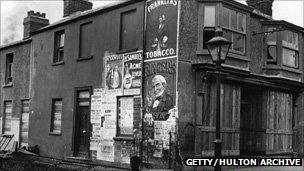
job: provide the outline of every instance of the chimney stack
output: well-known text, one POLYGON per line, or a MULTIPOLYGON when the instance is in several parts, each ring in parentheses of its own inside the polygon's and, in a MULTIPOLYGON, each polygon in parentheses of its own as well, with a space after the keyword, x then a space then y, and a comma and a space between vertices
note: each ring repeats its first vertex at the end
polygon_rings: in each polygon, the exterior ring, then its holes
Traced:
POLYGON ((81 11, 81 12, 84 11, 92 9, 93 4, 87 0, 63 0, 64 2, 64 6, 63 17, 69 16, 70 15, 76 12, 81 11))
POLYGON ((49 25, 49 20, 45 18, 46 16, 46 14, 44 13, 36 12, 36 13, 32 10, 27 12, 27 17, 25 17, 23 22, 24 28, 24 34, 23 39, 30 37, 30 33, 43 27, 49 25))
POLYGON ((254 8, 267 15, 272 16, 272 5, 274 0, 247 0, 246 2, 248 6, 250 6, 254 8))

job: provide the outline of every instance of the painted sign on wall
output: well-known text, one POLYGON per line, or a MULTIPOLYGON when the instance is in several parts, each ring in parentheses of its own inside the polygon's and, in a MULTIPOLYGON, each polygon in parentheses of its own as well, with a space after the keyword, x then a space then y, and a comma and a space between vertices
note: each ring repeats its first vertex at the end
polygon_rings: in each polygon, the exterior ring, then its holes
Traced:
POLYGON ((178 0, 151 0, 147 2, 146 34, 146 47, 145 60, 152 59, 174 56, 178 55, 177 54, 177 29, 178 7, 178 0))

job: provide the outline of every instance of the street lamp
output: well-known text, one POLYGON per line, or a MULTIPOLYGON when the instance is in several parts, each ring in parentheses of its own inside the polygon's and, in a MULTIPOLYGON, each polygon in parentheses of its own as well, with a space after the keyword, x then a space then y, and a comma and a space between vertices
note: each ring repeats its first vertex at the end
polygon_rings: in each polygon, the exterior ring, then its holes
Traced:
MULTIPOLYGON (((220 78, 221 68, 221 64, 225 62, 226 57, 229 51, 230 45, 231 47, 231 42, 224 38, 222 29, 219 26, 215 31, 215 37, 214 37, 206 43, 209 52, 212 58, 213 63, 216 64, 217 74, 217 82, 216 80, 217 88, 217 99, 216 104, 217 108, 216 113, 216 137, 214 141, 215 149, 215 157, 217 158, 221 158, 222 154, 221 153, 221 142, 222 144, 220 133, 220 111, 221 113, 220 100, 221 96, 220 95, 220 86, 221 82, 220 78)), ((218 164, 215 168, 216 171, 221 171, 221 167, 218 164)))

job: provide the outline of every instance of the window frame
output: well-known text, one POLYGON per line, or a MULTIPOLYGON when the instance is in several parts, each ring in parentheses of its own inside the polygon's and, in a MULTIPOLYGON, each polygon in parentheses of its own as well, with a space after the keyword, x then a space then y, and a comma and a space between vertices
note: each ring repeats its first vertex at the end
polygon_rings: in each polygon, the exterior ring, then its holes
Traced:
MULTIPOLYGON (((267 47, 267 54, 266 63, 269 64, 277 64, 278 62, 279 53, 278 52, 279 47, 278 40, 279 37, 278 32, 275 32, 267 34, 266 40, 267 42, 266 41, 267 47), (269 47, 272 46, 276 48, 276 57, 275 55, 274 59, 268 59, 269 47), (275 34, 272 36, 276 36, 273 38, 276 40, 268 40, 268 36, 270 36, 270 34, 275 34)), ((267 27, 267 31, 270 31, 278 29, 275 27, 267 27)))
POLYGON ((55 64, 62 63, 64 60, 64 54, 65 38, 65 30, 59 30, 54 33, 54 50, 53 63, 55 64), (60 57, 60 53, 59 55, 60 51, 62 54, 62 60, 60 57), (63 34, 63 40, 61 37, 63 34), (63 41, 63 42, 60 41, 64 40, 63 41), (60 45, 63 44, 63 46, 60 45))
POLYGON ((220 23, 220 25, 223 30, 224 34, 228 32, 232 33, 231 34, 231 40, 227 39, 232 42, 229 52, 232 53, 243 55, 245 56, 247 51, 247 46, 246 48, 247 42, 247 22, 248 22, 247 18, 247 14, 235 9, 230 7, 226 7, 225 5, 222 5, 221 10, 221 17, 219 17, 220 23), (244 37, 243 42, 243 51, 239 51, 234 49, 234 39, 235 35, 242 35, 240 36, 244 37), (224 9, 228 9, 229 13, 229 18, 228 29, 223 23, 223 13, 224 9), (239 18, 240 14, 241 16, 242 14, 245 19, 245 27, 243 32, 239 30, 240 23, 239 18), (236 29, 232 28, 232 12, 235 12, 236 14, 236 29))
MULTIPOLYGON (((90 55, 86 57, 82 57, 82 33, 83 35, 82 30, 83 26, 90 25, 91 29, 93 29, 93 22, 91 21, 90 21, 80 24, 79 29, 79 53, 77 61, 87 60, 88 59, 92 59, 93 57, 92 51, 92 47, 91 48, 90 51, 90 55)), ((93 46, 92 34, 93 34, 91 31, 90 36, 92 38, 88 39, 91 41, 91 47, 92 45, 93 46)))
POLYGON ((49 128, 50 132, 48 133, 51 135, 61 135, 62 133, 62 123, 63 107, 63 99, 61 98, 54 98, 52 99, 51 114, 50 130, 49 128), (55 119, 54 121, 55 117, 55 104, 57 101, 61 101, 61 109, 60 124, 60 128, 59 132, 54 131, 55 119))
MULTIPOLYGON (((6 103, 9 103, 10 102, 12 107, 11 108, 12 111, 13 109, 13 100, 4 100, 3 103, 3 112, 2 125, 2 129, 1 133, 4 134, 5 134, 5 128, 7 113, 5 112, 6 110, 6 103)), ((11 120, 12 118, 13 111, 11 113, 11 120)), ((11 132, 11 125, 10 127, 10 131, 8 132, 11 132)))
POLYGON ((5 74, 5 85, 11 85, 13 81, 13 68, 14 54, 12 51, 11 53, 7 53, 6 56, 5 74), (11 60, 8 59, 11 58, 11 60))
POLYGON ((116 120, 117 120, 116 125, 116 137, 133 137, 134 123, 134 112, 135 108, 134 110, 135 98, 137 98, 133 95, 125 95, 123 96, 117 96, 117 105, 116 120), (121 128, 120 127, 120 120, 119 115, 121 110, 120 109, 120 102, 119 100, 123 98, 132 98, 133 103, 132 110, 133 110, 132 115, 132 134, 124 134, 120 132, 121 128))
MULTIPOLYGON (((30 100, 28 99, 22 99, 21 102, 20 118, 19 129, 20 134, 19 135, 19 145, 20 149, 22 146, 22 143, 21 145, 23 139, 22 138, 22 132, 23 118, 22 119, 24 111, 23 109, 24 105, 23 107, 24 102, 26 102, 27 100, 28 104, 28 108, 30 104, 30 100)), ((30 109, 28 112, 28 128, 27 132, 29 135, 29 119, 30 109)), ((27 140, 27 147, 28 145, 28 138, 27 140)))
POLYGON ((289 29, 285 30, 279 33, 281 34, 279 41, 278 39, 276 40, 281 42, 281 54, 282 66, 285 66, 290 68, 299 69, 299 34, 296 32, 289 29), (283 53, 284 49, 285 49, 295 52, 297 54, 296 57, 295 62, 295 66, 284 63, 284 57, 283 53), (295 47, 289 46, 288 42, 286 43, 284 43, 284 37, 283 39, 284 35, 283 37, 285 31, 291 32, 293 34, 297 35, 297 42, 296 40, 297 44, 295 47))
POLYGON ((138 41, 139 37, 138 36, 138 32, 139 28, 137 27, 140 25, 136 24, 135 25, 134 30, 135 28, 135 34, 134 47, 124 49, 122 46, 123 46, 123 22, 122 18, 123 15, 128 13, 132 13, 134 12, 135 17, 133 18, 137 21, 136 19, 138 18, 137 9, 138 8, 134 8, 130 9, 120 12, 119 17, 119 39, 118 50, 118 54, 121 53, 131 52, 134 51, 138 50, 138 41))

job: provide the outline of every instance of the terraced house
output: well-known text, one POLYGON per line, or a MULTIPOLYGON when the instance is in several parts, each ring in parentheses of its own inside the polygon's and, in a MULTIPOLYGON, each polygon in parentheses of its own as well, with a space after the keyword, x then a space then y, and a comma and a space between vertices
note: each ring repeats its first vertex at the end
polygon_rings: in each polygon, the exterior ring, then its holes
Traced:
POLYGON ((232 43, 222 68, 220 91, 220 101, 222 156, 304 155, 304 65, 304 28, 285 21, 272 19, 272 0, 247 0, 248 6, 232 0, 197 0, 179 1, 175 0, 119 1, 111 5, 93 9, 91 2, 84 0, 64 0, 64 18, 50 25, 44 14, 30 11, 24 21, 24 40, 1 46, 1 91, 0 95, 2 134, 13 134, 20 145, 39 146, 41 155, 50 157, 129 167, 131 155, 138 155, 155 168, 171 168, 182 164, 177 158, 213 156, 216 127, 217 97, 215 71, 216 67, 213 63, 206 43, 215 36, 216 27, 222 27, 224 37, 232 43))

